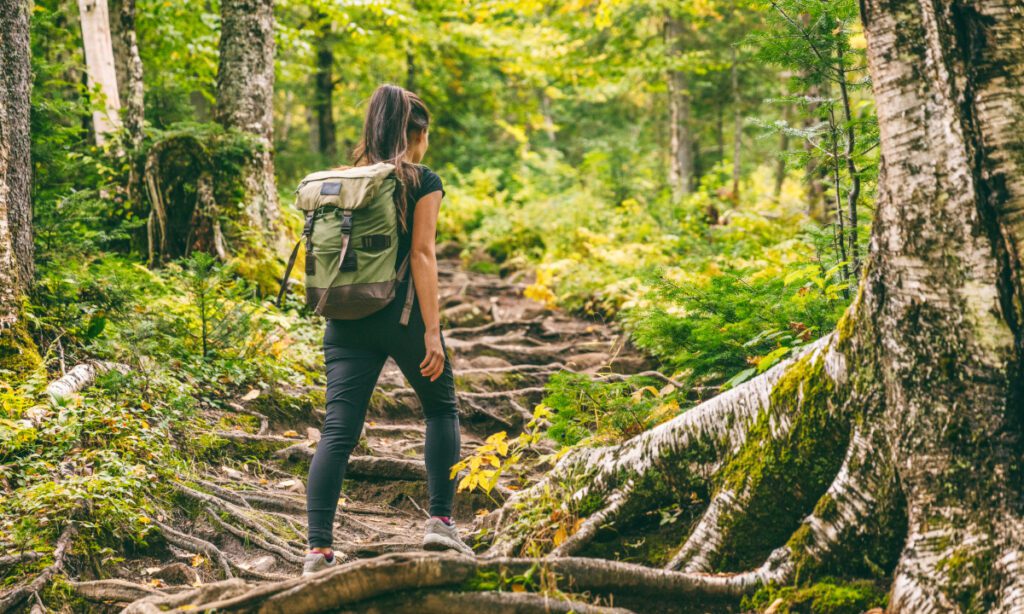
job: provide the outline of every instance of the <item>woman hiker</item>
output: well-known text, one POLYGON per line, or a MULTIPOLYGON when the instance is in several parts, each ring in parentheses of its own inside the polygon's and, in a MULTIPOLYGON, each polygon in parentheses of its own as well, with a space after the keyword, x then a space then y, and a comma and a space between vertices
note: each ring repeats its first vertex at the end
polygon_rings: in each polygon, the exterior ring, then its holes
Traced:
MULTIPOLYGON (((381 85, 371 97, 361 140, 354 151, 355 167, 383 162, 393 164, 401 186, 395 199, 400 225, 397 263, 409 253, 415 300, 408 326, 399 324, 403 300, 393 300, 387 307, 359 320, 328 320, 323 340, 327 379, 326 418, 308 476, 307 499, 309 552, 305 558, 303 575, 313 574, 338 563, 333 549, 333 523, 348 459, 361 435, 368 403, 387 357, 393 358, 420 400, 426 420, 425 451, 430 515, 421 545, 427 550, 454 550, 471 556, 474 552, 462 542, 451 518, 455 484, 449 468, 460 459, 460 432, 453 372, 440 331, 435 233, 440 205, 444 192, 439 176, 420 163, 428 147, 429 111, 417 95, 395 85, 381 85)), ((408 278, 396 290, 396 297, 405 297, 408 278)))

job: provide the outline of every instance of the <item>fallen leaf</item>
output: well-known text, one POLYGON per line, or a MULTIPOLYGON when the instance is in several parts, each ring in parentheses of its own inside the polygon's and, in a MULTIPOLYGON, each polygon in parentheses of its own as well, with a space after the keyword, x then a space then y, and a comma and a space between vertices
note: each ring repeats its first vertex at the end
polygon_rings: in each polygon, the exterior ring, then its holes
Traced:
POLYGON ((282 433, 282 436, 291 438, 295 438, 299 437, 299 435, 296 431, 292 430, 289 430, 282 433))
POLYGON ((191 563, 192 567, 198 567, 204 563, 205 561, 204 557, 200 554, 196 554, 192 559, 191 563))
POLYGON ((242 401, 251 401, 259 397, 261 393, 259 389, 252 389, 242 397, 242 401))

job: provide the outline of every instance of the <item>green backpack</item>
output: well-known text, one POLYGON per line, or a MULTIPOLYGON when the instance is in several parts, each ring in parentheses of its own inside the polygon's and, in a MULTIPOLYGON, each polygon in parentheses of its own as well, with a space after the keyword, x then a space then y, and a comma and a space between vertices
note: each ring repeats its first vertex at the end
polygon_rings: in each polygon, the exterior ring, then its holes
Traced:
MULTIPOLYGON (((383 308, 394 300, 397 285, 407 274, 409 267, 408 254, 396 271, 399 228, 393 194, 399 183, 392 164, 380 163, 374 165, 316 172, 305 177, 298 186, 295 206, 305 214, 306 219, 301 238, 294 248, 288 261, 278 298, 278 307, 282 303, 288 280, 301 244, 306 243, 306 302, 318 314, 330 319, 352 320, 362 318, 383 308)), ((411 277, 400 322, 407 325, 411 312, 414 292, 411 277)))

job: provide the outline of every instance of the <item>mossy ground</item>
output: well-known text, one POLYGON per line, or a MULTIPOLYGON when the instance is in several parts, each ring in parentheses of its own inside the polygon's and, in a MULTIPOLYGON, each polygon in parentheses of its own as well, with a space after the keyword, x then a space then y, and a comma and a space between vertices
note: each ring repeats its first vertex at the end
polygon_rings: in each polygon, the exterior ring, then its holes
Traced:
POLYGON ((18 319, 12 328, 0 331, 0 372, 7 371, 12 373, 15 380, 19 379, 41 368, 42 364, 42 359, 32 338, 29 334, 24 320, 18 319))
POLYGON ((763 611, 778 600, 783 600, 774 612, 778 614, 859 614, 875 607, 885 607, 887 600, 887 585, 868 580, 857 580, 845 581, 833 579, 824 579, 816 583, 803 586, 776 587, 772 586, 764 587, 752 596, 742 599, 742 606, 745 611, 763 611))

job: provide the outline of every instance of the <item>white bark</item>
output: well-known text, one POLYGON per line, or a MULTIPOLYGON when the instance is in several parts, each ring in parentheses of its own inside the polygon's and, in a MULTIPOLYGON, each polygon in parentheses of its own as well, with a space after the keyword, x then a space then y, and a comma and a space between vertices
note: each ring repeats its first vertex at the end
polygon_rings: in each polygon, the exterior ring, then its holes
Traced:
POLYGON ((97 376, 112 371, 117 371, 124 374, 129 372, 129 368, 122 364, 104 361, 93 361, 79 364, 72 368, 62 377, 48 385, 46 391, 49 396, 57 400, 69 397, 77 393, 92 384, 97 376))
POLYGON ((93 111, 93 120, 96 142, 101 146, 107 141, 107 136, 121 128, 121 119, 119 113, 121 108, 112 45, 107 0, 78 0, 89 87, 91 93, 98 90, 103 104, 93 111))

